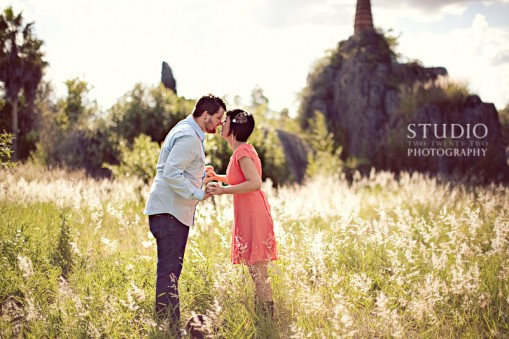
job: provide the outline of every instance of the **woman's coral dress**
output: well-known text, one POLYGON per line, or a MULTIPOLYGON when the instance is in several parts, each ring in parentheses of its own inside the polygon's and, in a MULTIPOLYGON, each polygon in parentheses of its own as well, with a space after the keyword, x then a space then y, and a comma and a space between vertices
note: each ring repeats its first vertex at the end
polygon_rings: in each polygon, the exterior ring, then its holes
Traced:
MULTIPOLYGON (((231 262, 234 264, 245 264, 249 265, 261 261, 271 261, 277 259, 277 250, 272 219, 269 206, 266 195, 262 190, 240 194, 233 194, 234 217, 234 221, 232 233, 231 262)), ((229 185, 235 185, 246 181, 238 160, 244 157, 252 159, 260 176, 262 175, 261 162, 255 148, 249 144, 241 144, 234 152, 231 157, 226 173, 227 178, 229 185)))

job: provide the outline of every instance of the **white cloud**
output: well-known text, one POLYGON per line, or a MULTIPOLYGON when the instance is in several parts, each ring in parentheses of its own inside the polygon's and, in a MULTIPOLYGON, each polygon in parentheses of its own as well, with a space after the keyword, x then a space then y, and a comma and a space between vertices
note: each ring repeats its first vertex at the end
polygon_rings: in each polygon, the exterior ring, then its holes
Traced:
MULTIPOLYGON (((65 95, 63 81, 78 76, 89 82, 94 88, 91 94, 105 110, 138 82, 153 86, 159 82, 162 61, 167 61, 175 74, 179 94, 189 98, 195 98, 210 92, 218 95, 241 96, 247 101, 251 90, 257 85, 263 88, 273 110, 288 107, 295 112, 295 96, 305 86, 307 75, 312 64, 340 41, 348 38, 353 32, 355 0, 217 0, 213 2, 202 0, 179 1, 175 0, 137 2, 90 0, 12 0, 15 11, 24 10, 25 19, 35 22, 36 35, 44 40, 49 66, 48 75, 57 87, 59 96, 65 95)), ((411 18, 416 22, 430 23, 434 27, 450 14, 460 18, 469 1, 372 0, 374 21, 377 27, 396 28, 404 33, 400 39, 400 51, 409 57, 421 59, 427 66, 442 65, 448 68, 451 78, 468 80, 473 91, 477 91, 485 101, 493 101, 499 107, 507 102, 507 66, 507 48, 509 40, 507 31, 490 27, 483 17, 478 17, 468 29, 445 31, 439 34, 423 33, 405 33, 405 27, 398 26, 402 18, 411 18)))
MULTIPOLYGON (((233 0, 218 0, 213 5, 203 0, 196 0, 191 3, 173 1, 141 3, 125 6, 122 1, 111 1, 49 0, 44 4, 40 2, 20 2, 29 20, 35 20, 38 36, 44 40, 49 62, 48 75, 53 80, 60 96, 65 95, 64 81, 73 77, 81 77, 93 86, 92 94, 105 110, 138 82, 151 85, 159 82, 162 61, 167 61, 171 67, 177 81, 177 89, 180 95, 192 98, 211 92, 218 95, 241 96, 247 100, 252 89, 257 85, 261 86, 270 100, 272 108, 294 107, 295 96, 305 85, 307 74, 313 62, 324 54, 325 49, 334 47, 337 41, 347 38, 351 31, 350 24, 341 27, 322 24, 317 26, 306 24, 275 29, 262 25, 253 11, 263 9, 266 4, 263 0, 256 2, 241 2, 233 0)), ((317 8, 316 13, 322 13, 323 9, 317 8)))
MULTIPOLYGON (((425 1, 419 0, 371 0, 372 6, 378 6, 387 8, 400 9, 416 9, 421 11, 430 12, 434 12, 441 11, 445 8, 449 8, 445 10, 447 11, 452 10, 456 12, 455 8, 462 8, 467 6, 471 3, 476 2, 475 0, 429 0, 425 1)), ((500 0, 494 0, 494 2, 500 2, 500 0)))
POLYGON ((495 3, 509 3, 509 0, 491 0, 489 1, 482 1, 482 3, 486 6, 490 6, 494 4, 495 3))
POLYGON ((443 33, 423 33, 405 34, 401 36, 399 49, 401 53, 411 58, 418 58, 427 66, 443 66, 447 68, 450 78, 459 82, 466 82, 472 92, 479 95, 483 101, 494 103, 499 110, 509 103, 509 77, 503 75, 509 75, 509 63, 503 63, 503 57, 509 54, 501 54, 501 46, 509 46, 509 32, 498 28, 489 27, 485 17, 477 14, 470 27, 463 29, 458 29, 443 33))
POLYGON ((432 25, 447 19, 448 14, 449 15, 461 17, 468 7, 461 5, 452 4, 437 8, 435 11, 424 11, 420 8, 416 7, 404 7, 400 8, 382 7, 377 7, 373 8, 373 20, 376 27, 388 28, 397 27, 399 22, 411 18, 412 23, 419 24, 427 24, 432 25))
POLYGON ((505 64, 509 64, 509 49, 505 49, 507 50, 502 51, 495 56, 492 64, 496 66, 505 64))

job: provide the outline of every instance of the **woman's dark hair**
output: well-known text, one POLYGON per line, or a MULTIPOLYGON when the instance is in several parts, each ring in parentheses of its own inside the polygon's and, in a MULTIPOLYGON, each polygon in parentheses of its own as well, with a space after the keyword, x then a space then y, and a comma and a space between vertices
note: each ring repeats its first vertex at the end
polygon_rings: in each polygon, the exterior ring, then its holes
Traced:
POLYGON ((202 96, 197 102, 194 108, 192 115, 197 118, 202 116, 203 112, 207 111, 209 115, 213 115, 217 113, 221 107, 226 111, 226 105, 222 99, 211 94, 207 94, 209 95, 202 96))
POLYGON ((245 142, 253 132, 255 126, 255 122, 253 116, 249 113, 241 109, 234 109, 226 112, 226 116, 230 118, 230 128, 229 135, 232 134, 238 141, 245 142))

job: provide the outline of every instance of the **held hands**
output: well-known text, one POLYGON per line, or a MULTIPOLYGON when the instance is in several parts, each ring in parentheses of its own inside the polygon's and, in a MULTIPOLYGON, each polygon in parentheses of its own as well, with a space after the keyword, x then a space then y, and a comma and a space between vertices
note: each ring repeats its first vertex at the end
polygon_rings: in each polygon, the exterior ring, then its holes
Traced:
MULTIPOLYGON (((214 180, 208 174, 208 172, 212 171, 213 173, 213 166, 207 165, 205 167, 205 172, 206 176, 204 179, 204 184, 207 185, 210 181, 214 180)), ((203 200, 205 200, 212 196, 213 195, 209 192, 208 191, 208 187, 205 191, 204 197, 203 200)))
POLYGON ((209 182, 213 180, 209 174, 210 171, 214 172, 213 171, 213 167, 209 165, 206 165, 205 168, 205 176, 204 181, 203 181, 205 185, 209 183, 209 182))
POLYGON ((224 188, 222 188, 220 184, 216 182, 210 182, 218 179, 217 175, 214 171, 214 170, 213 166, 209 165, 205 166, 205 171, 206 177, 204 178, 204 182, 207 186, 205 190, 204 200, 212 196, 212 195, 216 195, 223 194, 224 192, 224 188))
POLYGON ((214 195, 220 195, 225 193, 225 188, 220 185, 219 183, 215 182, 208 184, 205 192, 206 196, 207 194, 214 195))
POLYGON ((217 175, 214 171, 214 169, 212 166, 208 165, 206 166, 205 167, 205 172, 206 176, 204 180, 204 183, 207 184, 211 181, 217 180, 217 175))

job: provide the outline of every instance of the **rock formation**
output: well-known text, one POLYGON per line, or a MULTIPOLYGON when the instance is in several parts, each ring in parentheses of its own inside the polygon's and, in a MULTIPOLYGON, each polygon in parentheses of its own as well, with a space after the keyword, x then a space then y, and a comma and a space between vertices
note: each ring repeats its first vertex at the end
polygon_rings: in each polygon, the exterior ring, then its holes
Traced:
POLYGON ((440 67, 424 67, 417 62, 399 63, 385 36, 373 29, 369 1, 358 0, 355 24, 355 34, 345 41, 339 42, 337 48, 317 65, 315 70, 309 74, 307 87, 303 91, 299 117, 302 127, 306 128, 316 112, 324 113, 330 131, 334 133, 336 143, 343 147, 342 157, 356 159, 360 170, 367 173, 372 168, 397 172, 404 170, 452 175, 457 173, 481 177, 490 180, 509 180, 509 170, 502 140, 498 114, 493 104, 485 103, 477 96, 468 94, 467 90, 448 80, 446 68, 440 67))
POLYGON ((173 75, 172 71, 170 67, 167 62, 162 61, 161 81, 165 87, 171 90, 176 94, 177 94, 176 81, 173 75))
POLYGON ((304 142, 296 135, 282 130, 277 128, 276 132, 279 139, 282 145, 284 151, 286 164, 296 182, 298 183, 302 183, 305 177, 307 164, 308 154, 310 150, 309 146, 304 142))

